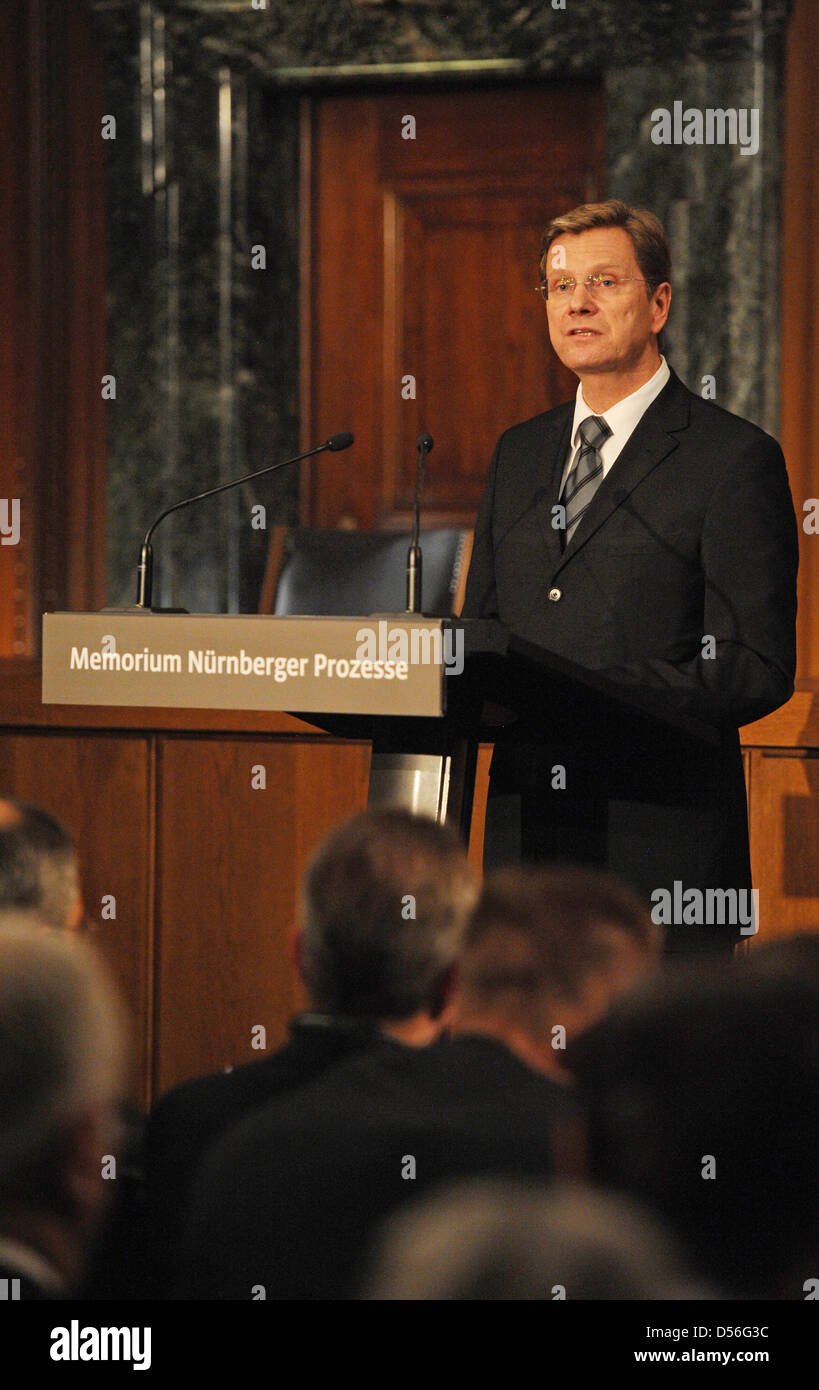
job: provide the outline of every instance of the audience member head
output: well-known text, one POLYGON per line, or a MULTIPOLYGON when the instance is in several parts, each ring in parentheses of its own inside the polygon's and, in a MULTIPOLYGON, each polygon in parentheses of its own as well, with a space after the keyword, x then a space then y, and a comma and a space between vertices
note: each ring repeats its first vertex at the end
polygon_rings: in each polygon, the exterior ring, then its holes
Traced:
POLYGON ((572 868, 508 868, 488 876, 467 933, 459 969, 455 1027, 459 1031, 492 1033, 537 1069, 565 1079, 564 1045, 605 1013, 613 1001, 658 964, 662 937, 640 897, 618 879, 601 871, 572 868))
POLYGON ((122 1083, 125 1039, 122 1006, 109 976, 90 946, 75 936, 44 925, 32 932, 29 914, 0 915, 0 1235, 25 1246, 45 1261, 64 1290, 74 1283, 111 1186, 103 1177, 103 1160, 116 1136, 115 1105, 122 1083))
POLYGON ((588 1109, 588 1165, 592 1180, 642 1200, 676 1231, 701 1275, 734 1297, 801 1297, 804 1280, 816 1277, 819 1260, 819 1218, 816 1201, 815 1157, 819 1138, 819 988, 815 980, 761 972, 738 961, 722 965, 677 967, 628 999, 578 1041, 568 1056, 588 1109))
POLYGON ((82 920, 83 912, 75 847, 69 833, 51 814, 36 805, 3 797, 0 801, 0 910, 29 911, 54 928, 77 928, 82 920))
POLYGON ((696 1286, 679 1260, 674 1244, 656 1221, 630 1202, 580 1186, 561 1186, 550 1189, 510 1182, 484 1181, 452 1185, 391 1219, 382 1230, 364 1297, 373 1300, 433 1300, 456 1301, 524 1300, 669 1300, 710 1297, 704 1286, 696 1286))
POLYGON ((408 1041, 426 1042, 438 1031, 468 916, 477 898, 478 884, 456 832, 430 819, 395 809, 372 809, 336 827, 321 844, 309 864, 302 889, 299 948, 300 968, 315 1008, 331 1014, 372 1020, 408 1041))

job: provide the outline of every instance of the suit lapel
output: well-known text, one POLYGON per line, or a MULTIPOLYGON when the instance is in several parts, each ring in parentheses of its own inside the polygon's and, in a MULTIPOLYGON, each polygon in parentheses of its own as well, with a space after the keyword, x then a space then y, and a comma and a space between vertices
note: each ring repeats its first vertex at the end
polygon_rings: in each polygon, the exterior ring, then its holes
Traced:
POLYGON ((548 555, 555 564, 560 558, 560 530, 552 525, 553 517, 552 508, 557 505, 564 464, 569 451, 574 405, 573 401, 542 417, 544 424, 541 440, 536 441, 534 450, 527 456, 533 469, 533 478, 525 483, 522 479, 521 495, 533 498, 532 509, 542 533, 548 555))
MULTIPOLYGON (((677 448, 679 442, 676 433, 687 428, 689 421, 689 392, 672 371, 670 380, 642 417, 616 461, 601 484, 565 551, 560 555, 558 544, 558 570, 578 552, 604 524, 644 478, 677 448)), ((565 464, 566 451, 561 455, 560 468, 565 464)))

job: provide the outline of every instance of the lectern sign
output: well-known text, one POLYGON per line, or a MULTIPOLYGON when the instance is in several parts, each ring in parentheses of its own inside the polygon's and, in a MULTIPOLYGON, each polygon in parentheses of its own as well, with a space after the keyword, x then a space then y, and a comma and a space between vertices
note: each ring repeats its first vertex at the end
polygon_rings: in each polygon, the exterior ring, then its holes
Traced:
POLYGON ((431 619, 158 614, 125 611, 94 614, 46 614, 43 620, 43 702, 59 704, 261 710, 315 710, 329 713, 440 716, 445 712, 444 673, 449 648, 446 622, 431 619))

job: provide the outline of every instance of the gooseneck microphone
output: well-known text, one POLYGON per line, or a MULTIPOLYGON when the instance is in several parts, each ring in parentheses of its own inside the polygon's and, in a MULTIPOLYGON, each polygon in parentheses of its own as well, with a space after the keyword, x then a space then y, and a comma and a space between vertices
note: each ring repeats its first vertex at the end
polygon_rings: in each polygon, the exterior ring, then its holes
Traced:
POLYGON ((407 613, 422 613, 422 554, 419 542, 420 513, 425 461, 426 457, 433 447, 433 438, 428 434, 422 434, 417 441, 418 461, 414 502, 412 536, 407 558, 407 613))
POLYGON ((182 500, 165 509, 147 530, 141 549, 138 570, 138 584, 136 608, 140 610, 152 611, 153 556, 151 542, 151 536, 161 521, 171 513, 194 503, 304 460, 324 451, 339 451, 350 447, 354 441, 353 433, 341 432, 331 436, 324 443, 296 456, 270 465, 182 500))

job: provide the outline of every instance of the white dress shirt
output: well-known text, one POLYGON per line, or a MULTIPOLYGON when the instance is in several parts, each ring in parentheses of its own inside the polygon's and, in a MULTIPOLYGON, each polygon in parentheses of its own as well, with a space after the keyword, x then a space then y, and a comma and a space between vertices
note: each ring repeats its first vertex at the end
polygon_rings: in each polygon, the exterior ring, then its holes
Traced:
POLYGON ((591 415, 605 420, 612 432, 602 445, 600 451, 605 478, 645 412, 666 385, 670 377, 670 371, 665 358, 661 356, 660 365, 652 377, 638 389, 602 413, 595 413, 584 400, 581 382, 578 386, 572 429, 572 443, 563 473, 561 492, 582 443, 579 433, 579 425, 591 415))

